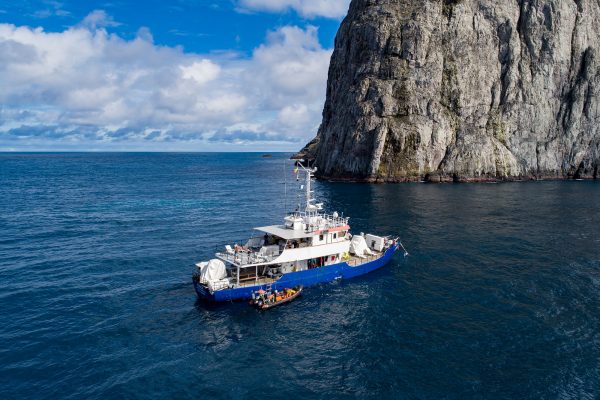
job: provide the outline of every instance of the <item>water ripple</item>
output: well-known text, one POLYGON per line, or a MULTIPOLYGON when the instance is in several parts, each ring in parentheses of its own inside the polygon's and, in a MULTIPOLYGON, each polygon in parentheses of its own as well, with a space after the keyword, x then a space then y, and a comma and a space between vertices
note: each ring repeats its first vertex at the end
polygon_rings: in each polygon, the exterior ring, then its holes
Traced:
POLYGON ((0 344, 0 397, 5 398, 255 398, 273 395, 295 398, 391 398, 406 399, 519 398, 595 399, 600 397, 600 209, 600 185, 592 182, 554 182, 490 185, 378 185, 317 183, 317 195, 329 208, 351 216, 354 230, 401 234, 412 256, 395 258, 388 266, 367 276, 306 289, 299 300, 268 312, 259 312, 242 303, 210 305, 197 300, 189 281, 192 263, 207 258, 229 238, 242 239, 255 226, 278 222, 283 210, 281 171, 285 154, 266 159, 255 154, 0 154, 0 344))

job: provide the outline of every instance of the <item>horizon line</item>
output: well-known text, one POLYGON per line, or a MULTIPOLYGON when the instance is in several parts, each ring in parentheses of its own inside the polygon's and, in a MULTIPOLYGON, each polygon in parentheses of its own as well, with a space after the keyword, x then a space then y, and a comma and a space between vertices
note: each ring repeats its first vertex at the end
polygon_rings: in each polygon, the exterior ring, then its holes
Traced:
POLYGON ((37 151, 27 150, 0 150, 0 154, 40 154, 79 153, 104 154, 110 153, 115 154, 128 154, 126 153, 143 154, 153 153, 160 154, 206 154, 208 153, 219 154, 282 154, 297 153, 297 151, 209 151, 211 150, 203 151, 180 151, 176 150, 168 151, 138 150, 140 151, 132 150, 134 151, 116 150, 105 151, 91 150, 41 150, 37 151))

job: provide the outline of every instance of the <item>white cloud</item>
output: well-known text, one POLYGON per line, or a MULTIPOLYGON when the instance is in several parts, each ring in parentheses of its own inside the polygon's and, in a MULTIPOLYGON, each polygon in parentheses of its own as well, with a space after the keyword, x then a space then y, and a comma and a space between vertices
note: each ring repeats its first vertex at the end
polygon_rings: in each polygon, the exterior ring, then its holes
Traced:
POLYGON ((296 105, 286 106, 280 111, 278 116, 279 122, 285 126, 300 126, 309 122, 311 118, 310 111, 305 104, 298 104, 296 105))
POLYGON ((213 80, 217 78, 220 72, 220 67, 212 61, 205 59, 193 62, 191 65, 184 66, 180 66, 182 73, 182 77, 185 79, 192 79, 198 83, 203 84, 213 80))
POLYGON ((296 147, 313 137, 320 121, 326 86, 327 71, 332 50, 322 48, 318 41, 316 28, 283 27, 268 34, 265 43, 254 50, 250 58, 228 54, 219 56, 184 53, 181 47, 167 47, 154 44, 150 32, 143 28, 133 40, 126 40, 101 28, 112 21, 111 17, 94 12, 82 24, 58 33, 46 32, 42 29, 0 24, 0 111, 0 148, 18 147, 20 143, 79 143, 85 147, 86 143, 145 142, 203 142, 218 143, 221 137, 228 143, 267 141, 296 143, 296 147))
POLYGON ((318 17, 335 18, 342 18, 346 15, 349 6, 350 0, 240 0, 239 5, 242 10, 250 10, 274 12, 284 12, 288 10, 294 10, 302 16, 310 18, 318 17))
POLYGON ((67 17, 71 15, 70 12, 63 9, 64 4, 62 2, 54 1, 44 1, 43 4, 48 8, 40 9, 34 12, 30 16, 41 19, 52 17, 67 17))
POLYGON ((91 29, 95 29, 103 27, 110 27, 119 26, 120 24, 118 23, 109 15, 103 10, 94 10, 84 18, 85 19, 81 22, 81 26, 86 27, 91 29))

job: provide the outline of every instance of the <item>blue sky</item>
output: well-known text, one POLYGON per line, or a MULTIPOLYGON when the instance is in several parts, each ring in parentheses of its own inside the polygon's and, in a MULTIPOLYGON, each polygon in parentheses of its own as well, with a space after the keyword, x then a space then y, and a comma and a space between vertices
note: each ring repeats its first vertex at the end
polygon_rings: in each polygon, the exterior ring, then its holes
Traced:
POLYGON ((90 150, 189 151, 296 151, 316 134, 324 100, 328 64, 336 32, 350 0, 237 0, 113 1, 104 2, 31 0, 11 1, 0 0, 0 60, 0 69, 0 151, 90 150))

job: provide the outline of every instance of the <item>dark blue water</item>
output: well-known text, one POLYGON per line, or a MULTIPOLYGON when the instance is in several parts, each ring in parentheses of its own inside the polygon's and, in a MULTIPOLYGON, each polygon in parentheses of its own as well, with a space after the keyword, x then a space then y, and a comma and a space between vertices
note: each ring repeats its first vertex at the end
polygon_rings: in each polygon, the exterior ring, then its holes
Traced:
POLYGON ((248 235, 252 227, 278 222, 283 213, 283 154, 264 159, 258 154, 0 154, 0 399, 41 398, 53 399, 158 398, 232 399, 283 398, 330 399, 336 398, 415 399, 596 399, 600 397, 600 183, 588 182, 559 182, 434 185, 423 184, 377 185, 317 183, 317 194, 329 208, 350 215, 353 230, 400 234, 411 255, 405 260, 399 255, 388 266, 363 278, 307 289, 300 300, 268 312, 259 312, 242 303, 210 306, 197 302, 191 283, 191 264, 210 257, 215 245, 248 235))

